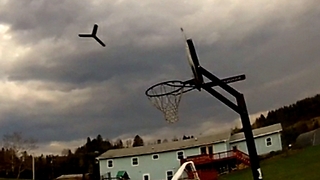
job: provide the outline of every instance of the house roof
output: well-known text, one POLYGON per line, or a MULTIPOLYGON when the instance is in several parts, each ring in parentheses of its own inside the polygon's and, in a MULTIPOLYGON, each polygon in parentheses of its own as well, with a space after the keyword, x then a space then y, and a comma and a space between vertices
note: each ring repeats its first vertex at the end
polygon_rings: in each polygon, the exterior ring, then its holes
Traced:
MULTIPOLYGON (((281 123, 277 123, 279 124, 276 124, 252 130, 253 134, 254 138, 264 136, 280 132, 282 131, 282 128, 281 123)), ((230 142, 236 142, 240 141, 245 140, 245 137, 243 132, 235 134, 230 137, 230 142)))
MULTIPOLYGON (((123 157, 131 156, 135 156, 147 154, 154 154, 162 152, 173 151, 190 148, 204 146, 204 145, 215 144, 222 142, 228 141, 232 142, 236 142, 246 140, 243 132, 235 134, 231 136, 229 131, 213 135, 194 138, 190 139, 164 143, 160 144, 143 146, 127 148, 109 150, 102 154, 96 159, 107 159, 123 157)), ((254 129, 253 132, 254 137, 259 137, 277 133, 282 131, 282 127, 280 123, 269 126, 256 129, 254 129)))
POLYGON ((183 140, 173 142, 161 143, 161 144, 142 146, 129 148, 115 149, 109 150, 98 157, 98 159, 105 159, 116 158, 120 157, 133 156, 147 154, 152 154, 169 151, 192 148, 193 147, 197 147, 210 144, 213 144, 229 140, 230 136, 230 132, 226 132, 222 133, 213 135, 194 138, 183 140))

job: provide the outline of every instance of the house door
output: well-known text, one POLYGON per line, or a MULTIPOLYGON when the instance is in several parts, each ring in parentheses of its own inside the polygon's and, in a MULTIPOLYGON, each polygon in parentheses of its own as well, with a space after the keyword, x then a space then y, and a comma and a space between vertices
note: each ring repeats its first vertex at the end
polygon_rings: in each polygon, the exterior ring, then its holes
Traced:
POLYGON ((208 154, 213 154, 213 146, 208 146, 208 154))
POLYGON ((200 153, 203 154, 207 154, 206 149, 206 147, 201 147, 200 149, 200 153))

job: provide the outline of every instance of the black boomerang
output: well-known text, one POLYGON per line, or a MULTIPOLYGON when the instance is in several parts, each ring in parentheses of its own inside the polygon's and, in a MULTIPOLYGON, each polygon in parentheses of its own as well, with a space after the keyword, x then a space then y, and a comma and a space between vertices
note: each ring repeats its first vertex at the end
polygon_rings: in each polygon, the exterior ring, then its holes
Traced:
POLYGON ((91 34, 79 34, 79 37, 93 37, 98 43, 104 47, 105 47, 105 44, 96 36, 98 28, 98 25, 96 24, 95 23, 91 34))

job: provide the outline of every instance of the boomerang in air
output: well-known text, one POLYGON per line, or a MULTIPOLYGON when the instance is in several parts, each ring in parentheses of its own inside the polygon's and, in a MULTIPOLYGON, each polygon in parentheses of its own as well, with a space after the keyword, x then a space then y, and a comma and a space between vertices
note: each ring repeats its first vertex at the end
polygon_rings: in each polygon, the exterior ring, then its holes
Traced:
POLYGON ((91 37, 95 39, 98 43, 104 47, 105 47, 105 44, 98 38, 96 34, 97 34, 98 27, 97 23, 96 25, 95 23, 91 34, 79 34, 79 37, 91 37))

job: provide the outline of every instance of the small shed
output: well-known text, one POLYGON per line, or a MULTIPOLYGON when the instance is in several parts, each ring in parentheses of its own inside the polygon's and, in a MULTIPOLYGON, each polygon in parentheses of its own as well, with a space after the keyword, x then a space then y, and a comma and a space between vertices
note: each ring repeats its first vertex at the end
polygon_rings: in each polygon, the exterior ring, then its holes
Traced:
POLYGON ((320 128, 316 129, 315 130, 300 134, 297 138, 296 141, 296 146, 299 147, 304 147, 311 146, 320 145, 320 128))

